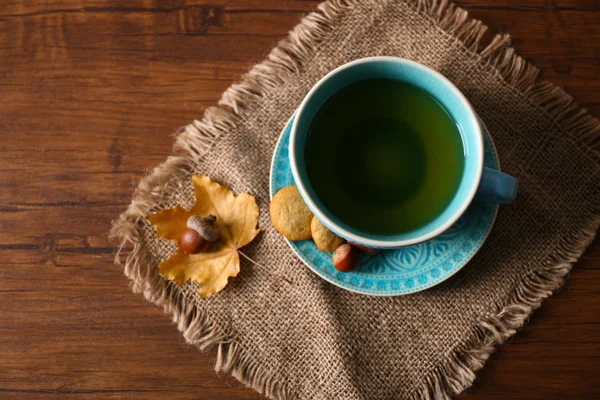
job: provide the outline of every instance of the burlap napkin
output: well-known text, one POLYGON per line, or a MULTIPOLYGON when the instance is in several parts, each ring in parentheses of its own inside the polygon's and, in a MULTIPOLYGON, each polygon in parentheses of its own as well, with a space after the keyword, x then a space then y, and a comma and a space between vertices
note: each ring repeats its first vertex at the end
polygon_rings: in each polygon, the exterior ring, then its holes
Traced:
POLYGON ((380 399, 443 398, 467 388, 496 345, 506 340, 554 289, 558 288, 574 263, 594 237, 600 218, 600 169, 597 149, 600 125, 559 88, 537 79, 538 71, 513 52, 507 35, 497 35, 489 45, 479 43, 486 27, 444 0, 334 0, 321 4, 317 11, 305 18, 267 57, 224 94, 219 107, 208 109, 201 121, 193 121, 177 139, 174 155, 140 182, 131 205, 115 224, 113 233, 134 246, 125 264, 125 272, 132 282, 133 290, 169 312, 187 340, 202 349, 218 347, 217 370, 223 370, 271 398, 334 399, 380 399), (468 97, 491 132, 498 149, 503 170, 519 178, 522 187, 517 202, 501 209, 492 233, 480 253, 458 274, 439 286, 417 294, 391 298, 378 298, 355 294, 330 285, 301 264, 269 221, 269 166, 274 146, 283 127, 311 86, 329 70, 354 59, 378 55, 399 56, 419 61, 449 77, 468 97), (231 186, 235 192, 253 193, 259 201, 261 235, 246 251, 273 271, 294 281, 292 286, 247 263, 224 291, 206 300, 197 298, 197 287, 188 284, 182 288, 157 276, 157 264, 175 251, 173 245, 156 238, 153 228, 143 219, 147 214, 177 204, 190 207, 192 200, 191 173, 202 173, 231 186))

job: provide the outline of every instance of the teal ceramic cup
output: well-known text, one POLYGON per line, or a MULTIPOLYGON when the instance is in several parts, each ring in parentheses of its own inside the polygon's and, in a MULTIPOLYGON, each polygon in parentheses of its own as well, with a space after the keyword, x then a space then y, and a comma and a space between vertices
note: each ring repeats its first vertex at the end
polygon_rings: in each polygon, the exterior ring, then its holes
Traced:
POLYGON ((462 93, 447 79, 436 71, 414 61, 392 57, 373 57, 354 61, 337 68, 326 75, 311 89, 300 105, 293 122, 289 146, 290 167, 295 181, 302 196, 308 206, 318 219, 332 231, 349 241, 373 248, 397 248, 417 244, 431 239, 443 233, 459 219, 474 200, 505 204, 511 203, 515 199, 518 189, 518 181, 512 176, 484 167, 484 146, 481 122, 473 108, 462 93), (360 231, 334 216, 321 202, 312 187, 308 176, 304 157, 306 140, 313 120, 322 105, 333 95, 346 86, 366 79, 393 79, 413 84, 425 90, 439 102, 453 118, 460 130, 464 152, 464 168, 461 181, 454 197, 444 211, 428 224, 415 230, 398 234, 382 235, 372 234, 360 231))

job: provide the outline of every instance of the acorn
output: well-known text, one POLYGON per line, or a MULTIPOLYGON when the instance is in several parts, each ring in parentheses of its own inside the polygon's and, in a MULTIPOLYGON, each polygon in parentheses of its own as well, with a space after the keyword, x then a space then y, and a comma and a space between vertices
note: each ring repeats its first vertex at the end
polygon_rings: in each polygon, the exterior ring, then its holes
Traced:
POLYGON ((378 249, 372 248, 362 245, 353 242, 349 242, 350 245, 356 248, 362 253, 369 255, 375 255, 377 254, 382 250, 378 249))
POLYGON ((180 247, 185 253, 192 254, 196 254, 207 250, 211 243, 217 241, 219 237, 219 234, 215 226, 216 217, 213 214, 202 218, 197 216, 189 217, 186 224, 187 228, 183 232, 180 239, 180 247))
POLYGON ((336 269, 342 272, 350 272, 357 266, 359 261, 357 252, 354 247, 346 243, 338 247, 333 254, 332 259, 333 264, 336 269))

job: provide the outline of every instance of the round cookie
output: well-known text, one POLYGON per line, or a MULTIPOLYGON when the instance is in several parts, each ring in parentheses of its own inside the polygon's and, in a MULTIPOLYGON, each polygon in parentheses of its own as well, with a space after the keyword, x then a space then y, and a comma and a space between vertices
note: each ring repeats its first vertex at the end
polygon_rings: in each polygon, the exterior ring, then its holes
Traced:
POLYGON ((345 240, 337 235, 331 231, 316 218, 318 217, 313 217, 311 223, 311 231, 312 237, 315 243, 320 250, 327 252, 331 252, 335 251, 338 247, 345 243, 345 240))
POLYGON ((311 222, 313 215, 309 208, 304 202, 296 186, 292 185, 284 188, 277 192, 271 201, 270 208, 270 216, 273 224, 279 233, 288 239, 295 241, 299 241, 311 239, 311 222))

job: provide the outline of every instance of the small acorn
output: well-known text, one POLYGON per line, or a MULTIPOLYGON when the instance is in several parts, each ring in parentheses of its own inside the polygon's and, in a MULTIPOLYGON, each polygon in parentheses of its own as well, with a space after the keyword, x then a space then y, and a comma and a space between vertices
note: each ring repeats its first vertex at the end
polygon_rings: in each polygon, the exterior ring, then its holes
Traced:
POLYGON ((358 244, 353 242, 349 242, 349 244, 356 248, 361 252, 368 255, 375 255, 377 254, 382 250, 378 249, 372 248, 358 244))
POLYGON ((202 218, 197 216, 189 217, 186 224, 187 228, 183 232, 180 239, 180 247, 185 253, 192 254, 196 254, 205 251, 213 241, 214 242, 219 239, 219 234, 214 225, 216 220, 215 215, 210 215, 202 218))
POLYGON ((357 252, 354 247, 346 243, 338 247, 333 254, 332 259, 335 268, 342 272, 350 272, 357 266, 358 262, 358 256, 357 252))

